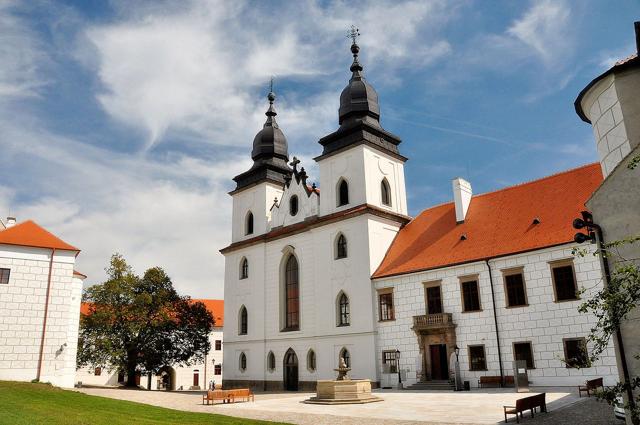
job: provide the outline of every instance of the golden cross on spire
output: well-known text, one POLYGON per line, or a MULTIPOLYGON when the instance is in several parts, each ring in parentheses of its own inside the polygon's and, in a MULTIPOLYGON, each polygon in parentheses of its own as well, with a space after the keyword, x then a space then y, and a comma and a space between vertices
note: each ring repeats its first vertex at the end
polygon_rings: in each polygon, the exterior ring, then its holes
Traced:
POLYGON ((347 38, 351 38, 354 45, 355 43, 356 45, 357 38, 361 35, 358 28, 354 25, 351 25, 351 27, 349 31, 347 33, 347 38))

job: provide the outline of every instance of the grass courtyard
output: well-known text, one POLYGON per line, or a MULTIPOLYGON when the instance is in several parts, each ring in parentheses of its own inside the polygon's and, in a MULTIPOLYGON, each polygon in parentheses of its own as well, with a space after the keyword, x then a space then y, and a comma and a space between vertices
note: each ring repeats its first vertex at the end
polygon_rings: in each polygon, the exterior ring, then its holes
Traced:
POLYGON ((49 385, 16 382, 0 381, 0 424, 24 425, 41 424, 53 425, 66 424, 116 425, 121 424, 183 424, 188 425, 213 424, 217 425, 264 424, 273 424, 275 423, 203 413, 186 412, 147 405, 138 403, 88 395, 72 391, 63 390, 49 385))

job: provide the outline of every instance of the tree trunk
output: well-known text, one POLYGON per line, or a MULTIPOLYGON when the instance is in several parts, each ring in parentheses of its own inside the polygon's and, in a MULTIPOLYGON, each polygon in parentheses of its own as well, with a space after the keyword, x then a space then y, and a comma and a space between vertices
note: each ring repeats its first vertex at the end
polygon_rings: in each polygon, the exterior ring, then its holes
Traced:
POLYGON ((136 364, 135 360, 136 352, 134 351, 129 351, 127 354, 127 380, 126 387, 137 387, 136 380, 136 364))
POLYGON ((151 372, 148 372, 148 373, 147 377, 148 375, 147 389, 150 390, 151 390, 152 376, 151 372))

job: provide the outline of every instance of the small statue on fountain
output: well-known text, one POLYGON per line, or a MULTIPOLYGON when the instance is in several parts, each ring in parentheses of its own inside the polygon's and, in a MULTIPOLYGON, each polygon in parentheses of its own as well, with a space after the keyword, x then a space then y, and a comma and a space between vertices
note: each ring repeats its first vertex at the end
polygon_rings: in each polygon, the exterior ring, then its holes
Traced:
POLYGON ((351 380, 347 373, 351 370, 351 369, 347 367, 346 363, 343 357, 340 357, 339 362, 339 366, 337 369, 333 369, 338 372, 338 375, 337 380, 340 381, 349 381, 351 380))

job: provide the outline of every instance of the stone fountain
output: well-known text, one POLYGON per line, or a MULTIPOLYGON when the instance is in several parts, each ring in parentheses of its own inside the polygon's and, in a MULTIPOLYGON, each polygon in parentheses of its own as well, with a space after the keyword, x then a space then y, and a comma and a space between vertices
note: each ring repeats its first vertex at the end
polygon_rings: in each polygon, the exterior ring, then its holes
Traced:
POLYGON ((344 358, 340 357, 339 366, 335 371, 339 373, 336 380, 317 380, 316 396, 304 401, 305 403, 318 404, 361 404, 382 401, 382 399, 371 394, 371 383, 369 379, 357 379, 353 380, 347 375, 351 369, 347 367, 344 358))

